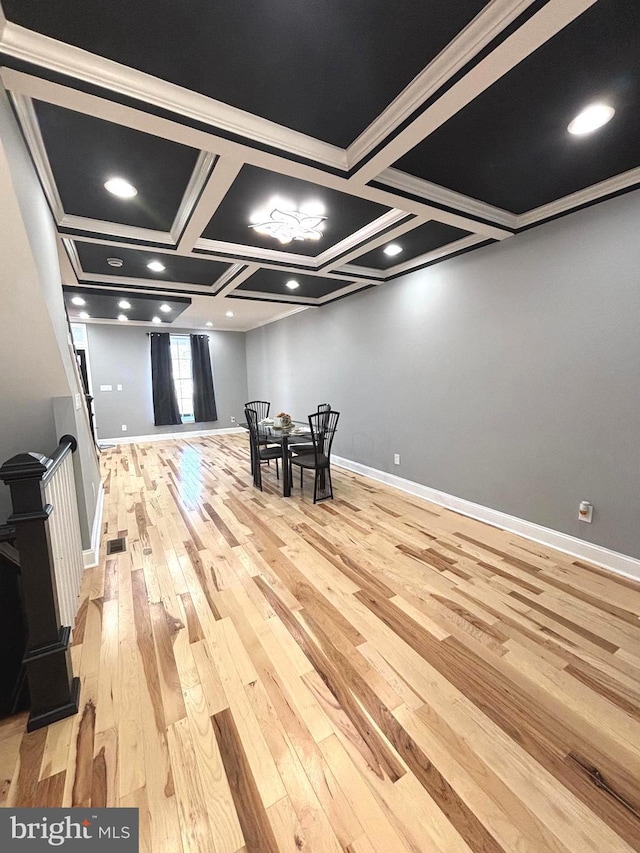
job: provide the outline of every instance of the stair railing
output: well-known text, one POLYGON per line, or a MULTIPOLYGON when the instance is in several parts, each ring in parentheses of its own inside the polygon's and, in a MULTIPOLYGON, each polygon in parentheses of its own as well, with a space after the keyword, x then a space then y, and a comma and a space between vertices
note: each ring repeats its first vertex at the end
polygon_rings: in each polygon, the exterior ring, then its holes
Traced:
POLYGON ((0 479, 10 488, 13 511, 7 522, 15 527, 16 535, 15 543, 20 556, 24 605, 28 634, 28 641, 24 659, 30 695, 30 713, 26 729, 32 731, 78 712, 79 678, 73 676, 69 646, 82 570, 82 552, 71 454, 78 448, 74 436, 64 435, 52 457, 31 453, 19 454, 6 461, 0 469, 0 479), (50 503, 55 494, 56 504, 50 503), (63 605, 61 616, 60 597, 63 605))

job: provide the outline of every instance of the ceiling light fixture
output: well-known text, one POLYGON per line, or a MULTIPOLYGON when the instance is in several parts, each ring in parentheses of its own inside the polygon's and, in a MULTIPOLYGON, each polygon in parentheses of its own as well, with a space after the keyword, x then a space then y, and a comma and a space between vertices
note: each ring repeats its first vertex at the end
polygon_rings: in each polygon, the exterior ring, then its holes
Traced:
POLYGON ((155 259, 147 264, 147 268, 155 272, 162 272, 166 269, 164 265, 160 262, 155 259))
POLYGON ((164 302, 161 306, 160 304, 160 310, 165 313, 168 313, 172 311, 172 307, 165 303, 164 302))
POLYGON ((308 202, 301 206, 300 210, 295 210, 290 202, 275 198, 261 210, 253 214, 250 219, 250 228, 261 234, 273 237, 283 244, 287 244, 293 241, 312 240, 319 240, 323 235, 324 224, 327 218, 324 214, 324 209, 320 202, 308 202))
POLYGON ((402 247, 398 244, 393 243, 386 246, 383 250, 384 254, 385 254, 391 257, 395 256, 399 254, 403 251, 402 247))
POLYGON ((79 313, 79 318, 85 320, 90 318, 90 315, 86 312, 84 311, 79 313))
POLYGON ((286 282, 286 287, 292 290, 296 289, 300 286, 298 281, 292 279, 286 282))
POLYGON ((115 177, 108 180, 104 183, 104 187, 111 193, 121 198, 129 199, 135 197, 138 191, 134 186, 124 179, 119 177, 115 177))
POLYGON ((82 297, 78 296, 74 296, 71 300, 72 303, 77 306, 83 306, 87 303, 85 301, 82 297))
POLYGON ((119 321, 123 322, 128 321, 129 318, 125 315, 123 314, 119 314, 117 318, 119 321))
POLYGON ((567 130, 574 135, 583 135, 592 132, 610 121, 616 111, 610 106, 605 104, 597 103, 590 105, 580 112, 568 125, 567 130))
POLYGON ((111 258, 107 258, 107 264, 112 267, 119 268, 123 266, 123 262, 122 259, 114 257, 109 257, 111 258))
POLYGON ((162 322, 160 317, 155 316, 152 318, 152 322, 156 324, 160 324, 162 322))
POLYGON ((234 312, 230 311, 227 311, 226 314, 226 316, 230 318, 234 316, 234 312))
POLYGON ((122 309, 126 310, 131 308, 131 304, 126 300, 122 300, 118 302, 118 307, 122 309))

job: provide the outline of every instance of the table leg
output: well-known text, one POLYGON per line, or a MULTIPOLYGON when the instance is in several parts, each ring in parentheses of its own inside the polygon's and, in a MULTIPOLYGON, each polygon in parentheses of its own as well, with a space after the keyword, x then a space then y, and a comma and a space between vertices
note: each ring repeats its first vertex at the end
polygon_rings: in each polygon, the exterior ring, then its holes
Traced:
POLYGON ((291 494, 291 485, 288 443, 288 436, 285 434, 282 435, 282 449, 283 453, 282 460, 283 476, 282 474, 283 484, 283 496, 288 498, 291 494))

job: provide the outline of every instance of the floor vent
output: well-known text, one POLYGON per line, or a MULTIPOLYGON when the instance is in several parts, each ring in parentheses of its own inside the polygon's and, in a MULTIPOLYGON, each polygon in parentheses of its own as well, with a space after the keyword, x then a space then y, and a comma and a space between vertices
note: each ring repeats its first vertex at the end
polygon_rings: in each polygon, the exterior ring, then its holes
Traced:
POLYGON ((114 539, 107 541, 107 555, 123 552, 126 550, 126 539, 122 537, 114 539))

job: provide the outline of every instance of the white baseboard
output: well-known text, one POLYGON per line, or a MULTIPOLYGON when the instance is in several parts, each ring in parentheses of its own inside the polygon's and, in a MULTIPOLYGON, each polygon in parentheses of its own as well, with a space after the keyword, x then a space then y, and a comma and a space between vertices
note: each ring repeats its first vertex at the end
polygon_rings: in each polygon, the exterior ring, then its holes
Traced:
POLYGON ((133 435, 124 437, 112 438, 98 438, 97 442, 98 446, 105 444, 112 445, 119 445, 136 443, 183 439, 212 435, 218 435, 236 433, 246 433, 246 430, 240 427, 231 427, 208 430, 196 430, 171 433, 158 433, 147 435, 133 435))
POLYGON ((99 557, 102 531, 102 518, 104 503, 104 497, 105 493, 103 484, 100 482, 98 488, 98 493, 91 537, 91 547, 83 551, 83 563, 85 569, 93 567, 97 565, 99 561, 99 557))
POLYGON ((331 456, 332 463, 338 466, 386 484, 464 515, 519 535, 532 541, 548 546, 577 558, 588 561, 618 574, 634 580, 640 580, 640 560, 569 535, 448 494, 383 471, 341 457, 331 456))

